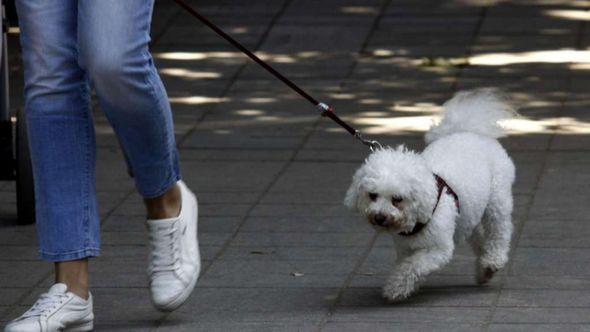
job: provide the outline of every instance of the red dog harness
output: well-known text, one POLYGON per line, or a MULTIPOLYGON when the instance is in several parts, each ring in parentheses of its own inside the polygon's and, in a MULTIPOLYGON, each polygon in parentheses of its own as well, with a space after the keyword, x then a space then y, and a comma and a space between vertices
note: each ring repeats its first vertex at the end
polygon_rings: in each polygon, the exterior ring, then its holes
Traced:
POLYGON ((436 174, 434 174, 436 181, 437 181, 438 193, 437 201, 434 208, 432 213, 434 214, 440 200, 440 198, 445 187, 447 189, 447 193, 451 195, 454 198, 456 207, 458 212, 460 212, 460 205, 458 196, 452 188, 447 184, 445 180, 436 174))
MULTIPOLYGON (((459 214, 460 212, 460 205, 458 196, 454 190, 450 187, 444 179, 436 174, 434 174, 437 184, 438 191, 437 200, 432 212, 433 215, 437 208, 444 189, 447 189, 446 193, 450 195, 454 198, 456 207, 459 214)), ((414 235, 418 233, 425 227, 427 223, 417 222, 412 230, 408 232, 397 233, 402 236, 410 236, 414 235)))

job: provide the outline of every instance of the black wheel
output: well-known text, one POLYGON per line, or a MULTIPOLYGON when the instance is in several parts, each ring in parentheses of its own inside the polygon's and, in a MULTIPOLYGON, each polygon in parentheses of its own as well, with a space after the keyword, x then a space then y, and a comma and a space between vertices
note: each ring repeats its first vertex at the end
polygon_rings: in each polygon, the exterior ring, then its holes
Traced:
POLYGON ((16 181, 18 224, 30 224, 35 222, 35 202, 33 176, 31 161, 29 150, 27 131, 24 112, 20 107, 17 113, 16 140, 16 181))

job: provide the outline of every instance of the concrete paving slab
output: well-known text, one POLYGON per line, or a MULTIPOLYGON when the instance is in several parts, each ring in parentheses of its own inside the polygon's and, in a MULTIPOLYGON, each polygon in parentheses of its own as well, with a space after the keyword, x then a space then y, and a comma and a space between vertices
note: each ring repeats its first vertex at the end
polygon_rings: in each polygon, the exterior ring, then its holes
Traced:
POLYGON ((582 151, 587 150, 590 145, 590 142, 587 137, 576 135, 570 135, 568 136, 560 136, 555 138, 551 145, 551 149, 557 150, 576 151, 582 151))
POLYGON ((385 14, 397 16, 421 16, 434 17, 443 16, 452 18, 459 17, 471 17, 478 16, 485 4, 479 1, 473 1, 466 5, 465 3, 458 1, 448 1, 444 2, 432 1, 396 1, 391 3, 389 7, 385 10, 385 14))
MULTIPOLYGON (((325 51, 321 57, 310 60, 305 58, 307 53, 303 53, 298 56, 292 57, 291 53, 298 53, 298 49, 294 49, 289 52, 270 53, 268 62, 271 66, 291 79, 304 80, 340 80, 344 78, 354 62, 355 56, 346 51, 340 52, 333 52, 325 51)), ((271 77, 270 74, 256 64, 248 63, 242 74, 245 79, 267 79, 271 77)), ((312 53, 317 51, 308 51, 312 53)))
POLYGON ((351 217, 251 217, 247 218, 241 228, 245 232, 286 232, 321 233, 373 233, 374 230, 364 221, 360 217, 351 217))
POLYGON ((0 261, 0 284, 4 287, 29 287, 38 283, 44 279, 50 273, 50 265, 37 261, 32 262, 30 261, 0 261))
POLYGON ((10 245, 5 245, 0 253, 0 261, 37 261, 39 258, 37 251, 38 248, 34 245, 15 245, 8 246, 10 245))
POLYGON ((590 258, 590 249, 582 248, 516 248, 514 256, 510 275, 536 274, 542 276, 586 276, 590 274, 590 269, 587 268, 590 258))
POLYGON ((0 307, 6 307, 14 304, 19 299, 25 296, 30 291, 30 287, 12 287, 6 288, 2 287, 0 290, 0 307))
POLYGON ((590 281, 586 277, 580 276, 570 276, 566 275, 556 276, 529 274, 524 274, 520 275, 507 275, 504 280, 504 289, 543 289, 566 290, 584 290, 590 285, 590 281))
POLYGON ((563 323, 586 324, 590 324, 590 316, 588 315, 589 309, 587 308, 571 308, 519 308, 518 310, 514 310, 514 308, 498 308, 494 313, 493 322, 502 323, 528 323, 532 322, 539 323, 563 323))
MULTIPOLYGON (((172 48, 179 45, 186 47, 195 46, 195 48, 203 48, 204 46, 213 47, 225 47, 228 45, 216 34, 197 20, 193 23, 188 20, 186 25, 176 25, 168 28, 158 44, 158 48, 172 48)), ((244 21, 237 18, 233 21, 221 20, 218 17, 211 19, 234 38, 247 47, 251 48, 255 48, 259 42, 260 37, 265 31, 271 17, 260 16, 253 22, 250 20, 244 21)))
POLYGON ((176 312, 171 315, 176 321, 180 320, 185 322, 222 324, 232 322, 246 323, 253 322, 269 322, 268 317, 272 317, 271 322, 288 324, 305 322, 310 323, 319 322, 327 311, 330 303, 338 293, 336 288, 245 288, 228 287, 226 288, 204 288, 176 312))
MULTIPOLYGON (((422 289, 414 296, 395 307, 480 307, 488 307, 492 305, 496 297, 496 290, 488 288, 479 287, 479 289, 471 288, 442 289, 422 289)), ((377 288, 350 288, 346 290, 339 305, 343 307, 351 306, 356 307, 374 307, 385 306, 388 304, 381 295, 381 287, 377 288)))
POLYGON ((286 232, 262 233, 240 232, 232 242, 233 245, 244 246, 298 246, 311 246, 316 245, 322 247, 345 247, 349 246, 356 247, 363 247, 368 245, 374 234, 369 233, 304 233, 286 232))
POLYGON ((343 332, 364 331, 369 330, 377 332, 382 332, 395 330, 396 331, 450 331, 455 332, 480 331, 485 328, 485 325, 464 323, 453 324, 435 323, 411 323, 389 322, 348 322, 344 323, 338 322, 328 322, 322 330, 322 331, 335 332, 343 332))
POLYGON ((538 331, 540 332, 557 331, 577 332, 588 331, 588 324, 565 323, 563 324, 555 323, 557 324, 530 323, 531 324, 521 323, 516 324, 504 323, 506 324, 499 323, 489 324, 489 331, 497 332, 514 331, 538 331))
MULTIPOLYGON (((384 280, 391 272, 393 268, 395 259, 395 251, 391 239, 387 239, 381 243, 378 242, 359 270, 363 274, 382 276, 384 280)), ((456 251, 451 262, 442 269, 432 274, 438 276, 462 276, 466 275, 473 276, 475 273, 475 258, 468 248, 462 248, 456 251)), ((499 276, 505 271, 500 271, 499 276)))
POLYGON ((235 149, 210 149, 205 148, 201 149, 182 149, 182 160, 191 161, 222 161, 226 162, 239 161, 256 161, 260 162, 273 161, 286 161, 290 159, 293 153, 292 151, 288 150, 271 149, 267 150, 259 149, 243 149, 239 148, 235 149))
POLYGON ((302 246, 292 247, 278 246, 229 246, 218 259, 223 260, 252 260, 263 261, 267 260, 272 261, 310 261, 322 257, 330 257, 336 260, 350 260, 355 261, 362 258, 363 252, 362 248, 352 247, 344 247, 302 246))
POLYGON ((498 306, 501 307, 559 307, 586 308, 590 307, 590 293, 579 290, 549 290, 503 290, 498 300, 498 306))
POLYGON ((267 137, 260 137, 248 135, 232 135, 232 126, 229 121, 226 126, 218 126, 213 134, 196 131, 189 136, 184 143, 183 147, 191 149, 210 149, 261 150, 290 150, 295 149, 300 143, 301 137, 275 137, 271 139, 267 137))
POLYGON ((370 321, 408 323, 417 323, 419 324, 432 323, 438 324, 443 323, 475 323, 483 321, 490 313, 490 308, 458 307, 403 307, 392 305, 384 305, 375 307, 348 307, 338 308, 331 320, 337 322, 366 322, 370 321))
POLYGON ((201 287, 222 287, 226 285, 241 288, 260 287, 287 288, 332 287, 343 284, 347 276, 354 267, 354 261, 350 259, 337 260, 333 259, 316 259, 311 261, 299 260, 295 261, 287 260, 276 261, 272 260, 264 260, 232 261, 216 260, 199 283, 201 287))
MULTIPOLYGON (((148 235, 146 231, 135 232, 131 231, 120 231, 116 232, 102 232, 101 240, 103 245, 110 246, 127 246, 146 245, 148 240, 148 235)), ((199 235, 199 241, 201 246, 215 246, 222 245, 231 235, 231 233, 203 233, 199 235)))
POLYGON ((542 247, 565 248, 569 247, 584 248, 590 248, 590 234, 586 228, 588 221, 564 220, 531 220, 525 224, 518 246, 527 247, 542 247))
POLYGON ((171 329, 175 331, 185 331, 220 332, 231 331, 254 332, 271 332, 275 331, 298 332, 312 331, 317 329, 320 325, 320 323, 305 322, 286 322, 282 323, 268 322, 214 322, 194 322, 175 324, 172 322, 160 327, 157 331, 167 331, 171 329))

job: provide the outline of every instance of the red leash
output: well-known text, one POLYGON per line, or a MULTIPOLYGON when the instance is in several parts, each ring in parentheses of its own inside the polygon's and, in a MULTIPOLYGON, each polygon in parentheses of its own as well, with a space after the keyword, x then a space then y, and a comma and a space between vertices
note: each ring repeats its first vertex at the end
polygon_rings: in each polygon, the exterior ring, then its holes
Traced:
POLYGON ((361 142, 369 147, 372 151, 383 147, 380 143, 374 140, 364 139, 359 131, 351 126, 335 114, 332 107, 318 101, 297 85, 265 62, 244 46, 233 38, 212 22, 197 11, 183 0, 173 0, 180 6, 207 26, 235 47, 269 72, 311 103, 320 111, 322 115, 330 118, 361 142))

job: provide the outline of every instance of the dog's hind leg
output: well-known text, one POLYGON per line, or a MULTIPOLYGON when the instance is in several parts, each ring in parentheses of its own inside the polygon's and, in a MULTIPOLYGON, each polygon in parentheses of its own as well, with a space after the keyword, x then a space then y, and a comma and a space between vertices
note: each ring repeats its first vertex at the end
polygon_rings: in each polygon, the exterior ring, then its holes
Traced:
POLYGON ((478 255, 477 282, 481 284, 487 283, 493 276, 494 273, 503 267, 507 262, 513 228, 511 216, 513 204, 511 188, 511 184, 497 184, 493 189, 489 204, 485 210, 481 226, 482 230, 477 230, 481 234, 474 233, 475 238, 472 241, 480 242, 479 254, 476 249, 476 254, 478 255))
POLYGON ((474 230, 472 234, 468 239, 468 241, 473 251, 478 258, 482 253, 483 251, 484 238, 485 238, 484 234, 483 225, 480 223, 474 230))

